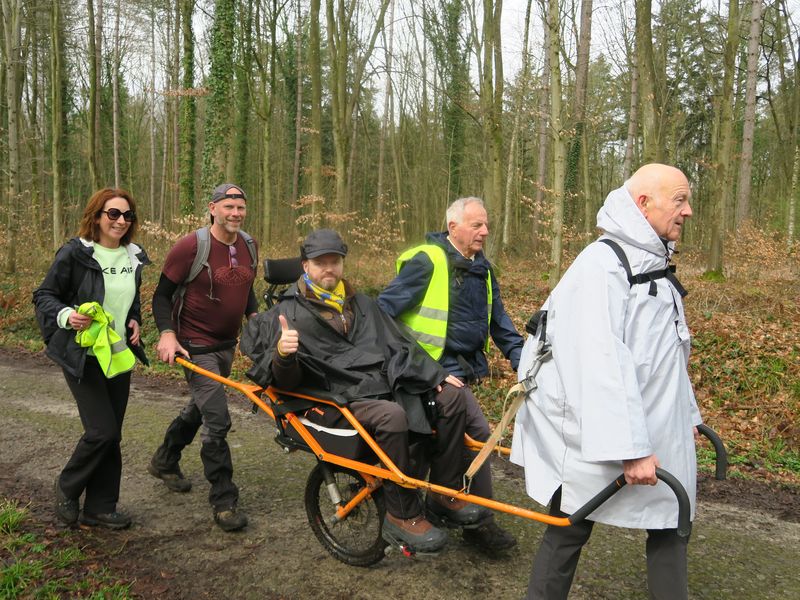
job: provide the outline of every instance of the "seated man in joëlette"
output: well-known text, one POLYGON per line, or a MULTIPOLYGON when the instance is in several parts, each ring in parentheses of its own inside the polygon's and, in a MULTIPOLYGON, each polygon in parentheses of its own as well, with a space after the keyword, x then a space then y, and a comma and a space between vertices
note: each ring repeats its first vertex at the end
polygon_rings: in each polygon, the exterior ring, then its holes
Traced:
MULTIPOLYGON (((348 400, 350 410, 402 472, 409 473, 409 431, 427 434, 436 431, 430 469, 430 482, 458 490, 463 476, 462 451, 466 411, 463 383, 449 374, 414 342, 404 337, 393 321, 381 311, 374 300, 356 291, 343 277, 347 246, 336 231, 322 228, 309 234, 300 246, 304 273, 272 309, 251 319, 242 335, 241 348, 255 363, 248 375, 261 386, 273 385, 289 391, 297 387, 317 388, 340 394, 348 400)), ((446 544, 447 534, 427 521, 417 492, 385 480, 383 488, 387 512, 383 525, 384 538, 408 543, 417 551, 436 551, 446 544)), ((426 510, 461 526, 480 522, 491 514, 485 508, 434 493, 427 493, 426 510)))

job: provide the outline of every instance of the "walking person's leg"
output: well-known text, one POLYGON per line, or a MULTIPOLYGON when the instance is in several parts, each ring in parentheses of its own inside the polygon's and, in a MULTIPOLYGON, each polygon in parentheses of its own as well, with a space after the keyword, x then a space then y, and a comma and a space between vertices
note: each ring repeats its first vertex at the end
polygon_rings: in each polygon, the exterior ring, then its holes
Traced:
POLYGON ((76 401, 84 431, 72 455, 56 481, 57 510, 59 518, 68 522, 65 516, 72 518, 75 513, 62 514, 57 507, 66 504, 58 500, 69 499, 75 508, 81 494, 85 491, 84 522, 116 528, 129 526, 131 520, 123 515, 115 516, 121 470, 121 457, 119 453, 122 420, 127 402, 130 373, 119 375, 120 379, 109 387, 107 380, 96 360, 92 356, 87 356, 82 377, 77 378, 65 372, 65 379, 76 401), (111 398, 110 391, 117 397, 111 398))
MULTIPOLYGON (((494 513, 490 513, 487 519, 477 528, 464 529, 463 536, 465 541, 492 556, 510 549, 517 545, 517 541, 513 535, 498 525, 495 520, 494 513)), ((468 385, 464 387, 466 411, 465 433, 477 441, 484 442, 489 439, 491 432, 488 422, 478 402, 468 385)), ((493 498, 493 490, 490 457, 476 473, 471 482, 470 493, 489 499, 493 498)), ((464 471, 478 454, 465 448, 463 450, 464 471)))
POLYGON ((649 529, 646 545, 649 596, 651 600, 686 600, 688 596, 688 560, 687 555, 689 537, 679 537, 676 529, 661 529, 655 530, 649 529))
MULTIPOLYGON (((593 521, 584 520, 574 525, 561 527, 548 525, 533 564, 526 595, 526 600, 566 600, 572 584, 582 549, 590 537, 593 527, 593 521)), ((561 487, 552 496, 549 515, 563 517, 568 516, 560 510, 561 496, 561 487)))
MULTIPOLYGON (((203 418, 200 433, 202 444, 200 453, 206 478, 211 485, 209 493, 209 501, 212 507, 215 521, 223 530, 232 531, 243 528, 247 523, 247 517, 237 509, 239 494, 238 488, 233 481, 233 469, 231 453, 226 437, 231 427, 231 422, 224 385, 207 377, 194 373, 187 375, 194 402, 203 418)), ((230 349, 194 355, 194 361, 198 366, 225 377, 230 375, 234 354, 234 347, 230 349)))

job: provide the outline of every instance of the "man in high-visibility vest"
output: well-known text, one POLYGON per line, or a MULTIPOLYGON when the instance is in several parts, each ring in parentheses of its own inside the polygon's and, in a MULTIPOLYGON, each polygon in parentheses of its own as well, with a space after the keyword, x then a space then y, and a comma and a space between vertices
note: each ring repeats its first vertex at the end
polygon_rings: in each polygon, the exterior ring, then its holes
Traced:
MULTIPOLYGON (((418 343, 449 372, 470 385, 490 374, 485 354, 490 336, 516 371, 519 362, 523 341, 503 307, 498 281, 482 249, 489 232, 487 213, 481 200, 472 196, 454 201, 447 210, 447 232, 428 233, 426 244, 415 247, 402 254, 397 261, 397 275, 379 296, 378 303, 385 312, 397 320, 418 343)), ((490 554, 509 549, 516 544, 515 538, 490 519, 479 527, 463 530, 464 539, 490 554)), ((490 436, 489 426, 473 394, 469 392, 466 431, 474 439, 485 442, 490 436)), ((491 469, 487 463, 473 478, 471 492, 487 498, 492 497, 491 469)), ((473 456, 465 456, 465 461, 470 461, 473 456)))

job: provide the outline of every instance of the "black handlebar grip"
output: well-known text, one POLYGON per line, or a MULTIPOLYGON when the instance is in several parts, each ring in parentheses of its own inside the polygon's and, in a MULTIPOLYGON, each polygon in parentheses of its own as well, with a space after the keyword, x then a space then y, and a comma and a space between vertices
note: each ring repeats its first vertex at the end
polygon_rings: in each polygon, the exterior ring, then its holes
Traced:
POLYGON ((716 457, 715 479, 719 480, 725 480, 728 463, 727 455, 727 451, 721 439, 716 432, 705 424, 701 424, 696 426, 699 433, 709 439, 714 446, 716 457))

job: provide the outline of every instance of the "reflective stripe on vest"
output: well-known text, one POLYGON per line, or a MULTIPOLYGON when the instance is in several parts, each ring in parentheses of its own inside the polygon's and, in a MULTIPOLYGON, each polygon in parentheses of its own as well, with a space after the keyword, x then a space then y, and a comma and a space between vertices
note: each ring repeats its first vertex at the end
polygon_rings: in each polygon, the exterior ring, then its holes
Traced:
POLYGON ((405 325, 406 330, 431 357, 437 360, 441 357, 445 344, 447 327, 449 300, 449 278, 446 253, 439 245, 428 244, 415 247, 403 253, 396 261, 396 269, 398 274, 403 265, 420 252, 424 252, 429 258, 433 265, 433 273, 424 297, 419 305, 399 315, 398 320, 405 325))
MULTIPOLYGON (((398 274, 405 263, 421 252, 426 253, 433 265, 433 273, 424 297, 419 305, 399 315, 398 319, 407 331, 431 357, 437 360, 441 357, 445 346, 449 308, 449 273, 446 252, 442 247, 434 244, 426 244, 407 250, 396 260, 396 270, 398 274)), ((491 325, 492 299, 491 273, 487 271, 487 287, 488 325, 491 325)), ((488 352, 489 342, 488 335, 484 345, 488 352)))
POLYGON ((88 328, 77 332, 75 337, 76 343, 82 347, 91 347, 92 351, 106 378, 110 378, 129 371, 135 366, 135 356, 125 342, 114 329, 113 317, 103 309, 98 302, 88 302, 80 305, 76 310, 80 314, 91 316, 93 320, 88 328))

